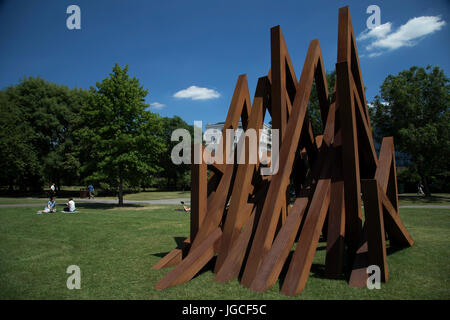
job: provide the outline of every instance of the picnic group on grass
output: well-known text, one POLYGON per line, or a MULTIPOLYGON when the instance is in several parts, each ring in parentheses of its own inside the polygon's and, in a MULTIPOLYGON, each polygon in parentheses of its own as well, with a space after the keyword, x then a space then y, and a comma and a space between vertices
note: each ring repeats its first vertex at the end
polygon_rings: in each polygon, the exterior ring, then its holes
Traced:
MULTIPOLYGON (((56 190, 54 182, 50 187, 50 193, 49 200, 43 210, 40 210, 36 213, 40 214, 45 213, 57 213, 55 197, 56 195, 56 190)), ((76 212, 76 208, 74 199, 73 198, 69 198, 67 203, 62 212, 68 212, 72 213, 76 212)), ((92 185, 88 186, 89 192, 89 198, 94 197, 94 189, 92 185)))

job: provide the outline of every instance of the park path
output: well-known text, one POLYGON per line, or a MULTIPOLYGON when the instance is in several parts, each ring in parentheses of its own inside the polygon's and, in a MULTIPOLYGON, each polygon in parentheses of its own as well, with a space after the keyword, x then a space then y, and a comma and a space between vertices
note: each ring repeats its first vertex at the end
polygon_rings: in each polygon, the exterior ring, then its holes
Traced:
MULTIPOLYGON (((181 200, 187 204, 191 203, 190 202, 190 198, 176 198, 172 199, 148 200, 124 200, 124 204, 145 204, 162 205, 181 204, 181 200)), ((118 204, 118 200, 114 199, 80 199, 74 198, 75 203, 83 203, 83 204, 87 203, 110 204, 118 204)), ((34 203, 0 204, 0 208, 3 207, 31 207, 43 205, 45 207, 47 199, 42 199, 42 204, 38 203, 34 203)), ((58 198, 57 202, 61 203, 61 201, 69 201, 65 198, 58 198)), ((37 197, 32 199, 38 199, 37 197)))
MULTIPOLYGON (((181 204, 181 200, 187 204, 191 203, 190 202, 190 198, 175 198, 173 199, 147 200, 124 200, 124 204, 137 204, 170 205, 174 205, 181 204)), ((398 208, 411 209, 450 209, 450 205, 403 205, 398 208)), ((110 204, 117 204, 119 200, 115 199, 74 199, 76 203, 87 203, 110 204)), ((42 204, 38 203, 8 204, 0 204, 0 208, 5 207, 33 207, 46 204, 46 199, 43 199, 42 204)), ((61 201, 66 201, 69 199, 61 198, 56 199, 61 203, 61 201)))

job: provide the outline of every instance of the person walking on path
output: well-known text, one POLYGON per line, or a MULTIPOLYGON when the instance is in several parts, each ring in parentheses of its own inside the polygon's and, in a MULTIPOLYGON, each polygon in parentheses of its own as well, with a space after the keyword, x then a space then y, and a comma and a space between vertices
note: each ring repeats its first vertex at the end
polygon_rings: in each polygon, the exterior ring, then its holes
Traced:
POLYGON ((53 198, 56 194, 56 190, 55 183, 51 183, 53 184, 50 186, 50 194, 53 198))
POLYGON ((418 192, 417 190, 418 195, 424 195, 423 189, 424 187, 421 182, 419 182, 418 187, 418 192))
POLYGON ((94 188, 92 184, 91 183, 88 187, 89 197, 89 199, 94 198, 94 188))

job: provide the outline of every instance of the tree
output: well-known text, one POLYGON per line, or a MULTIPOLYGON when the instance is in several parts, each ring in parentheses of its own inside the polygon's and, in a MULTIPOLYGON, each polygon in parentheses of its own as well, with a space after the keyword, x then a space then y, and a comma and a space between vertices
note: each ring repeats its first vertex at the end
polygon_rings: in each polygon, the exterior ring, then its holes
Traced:
POLYGON ((405 70, 396 75, 389 75, 384 81, 380 89, 381 96, 376 95, 373 104, 372 117, 375 127, 375 135, 379 138, 383 136, 393 136, 395 141, 396 149, 410 155, 416 169, 422 181, 427 196, 431 196, 429 181, 438 175, 444 179, 449 177, 449 163, 448 156, 450 152, 450 91, 449 80, 441 68, 428 66, 424 68, 413 66, 409 70, 405 70))
POLYGON ((116 63, 111 74, 106 78, 96 84, 96 88, 91 87, 89 101, 81 109, 80 116, 81 123, 77 135, 80 139, 82 146, 82 151, 80 155, 83 173, 87 182, 104 181, 118 190, 119 206, 123 206, 123 193, 125 184, 138 185, 145 175, 154 174, 161 169, 158 165, 160 155, 165 149, 162 138, 162 124, 158 116, 146 110, 149 106, 144 99, 148 93, 135 77, 131 78, 128 74, 128 65, 122 68, 116 63))
MULTIPOLYGON (((3 185, 8 185, 11 192, 15 185, 19 185, 24 190, 27 178, 40 176, 40 168, 37 153, 32 142, 34 132, 25 120, 22 110, 9 100, 6 92, 0 91, 0 165, 2 169, 0 172, 0 180, 3 185)), ((11 87, 8 91, 12 91, 11 87)))
POLYGON ((9 180, 10 190, 13 184, 19 185, 23 189, 28 186, 36 190, 41 188, 44 182, 56 181, 59 188, 63 177, 77 177, 79 165, 76 160, 77 144, 73 142, 72 136, 73 126, 76 120, 80 106, 85 100, 87 94, 85 90, 70 89, 64 86, 48 82, 41 78, 28 77, 22 80, 18 85, 9 87, 3 91, 0 105, 2 116, 0 130, 1 155, 2 161, 7 161, 3 178, 9 180))
POLYGON ((177 129, 185 129, 189 131, 193 138, 194 132, 193 126, 187 124, 184 120, 177 116, 172 117, 174 118, 162 117, 163 129, 163 138, 167 147, 165 152, 161 154, 161 158, 160 161, 164 176, 167 180, 166 181, 166 189, 176 189, 181 186, 183 189, 186 182, 186 172, 190 172, 190 165, 185 164, 175 165, 171 160, 171 152, 174 146, 180 142, 176 141, 171 141, 171 136, 173 131, 177 129))

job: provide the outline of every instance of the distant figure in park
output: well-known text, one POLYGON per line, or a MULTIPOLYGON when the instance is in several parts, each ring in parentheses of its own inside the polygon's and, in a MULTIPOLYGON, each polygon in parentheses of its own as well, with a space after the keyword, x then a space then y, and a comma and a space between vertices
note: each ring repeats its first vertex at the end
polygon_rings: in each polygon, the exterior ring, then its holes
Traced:
POLYGON ((42 210, 37 212, 38 214, 45 213, 55 213, 56 211, 56 202, 53 196, 51 196, 48 202, 46 207, 42 210))
POLYGON ((182 206, 183 204, 183 209, 186 213, 190 213, 191 209, 187 206, 185 205, 184 201, 181 201, 182 206))
POLYGON ((52 183, 51 187, 50 185, 50 192, 51 196, 55 196, 56 192, 56 190, 55 183, 52 183))
POLYGON ((91 183, 88 187, 89 197, 89 199, 94 198, 94 188, 92 184, 91 183))
POLYGON ((424 195, 423 189, 424 187, 421 182, 419 182, 418 187, 418 192, 417 190, 418 195, 424 195))
POLYGON ((67 207, 64 208, 65 213, 66 212, 74 212, 76 210, 75 203, 73 200, 73 198, 69 198, 69 200, 67 204, 66 203, 67 207))

